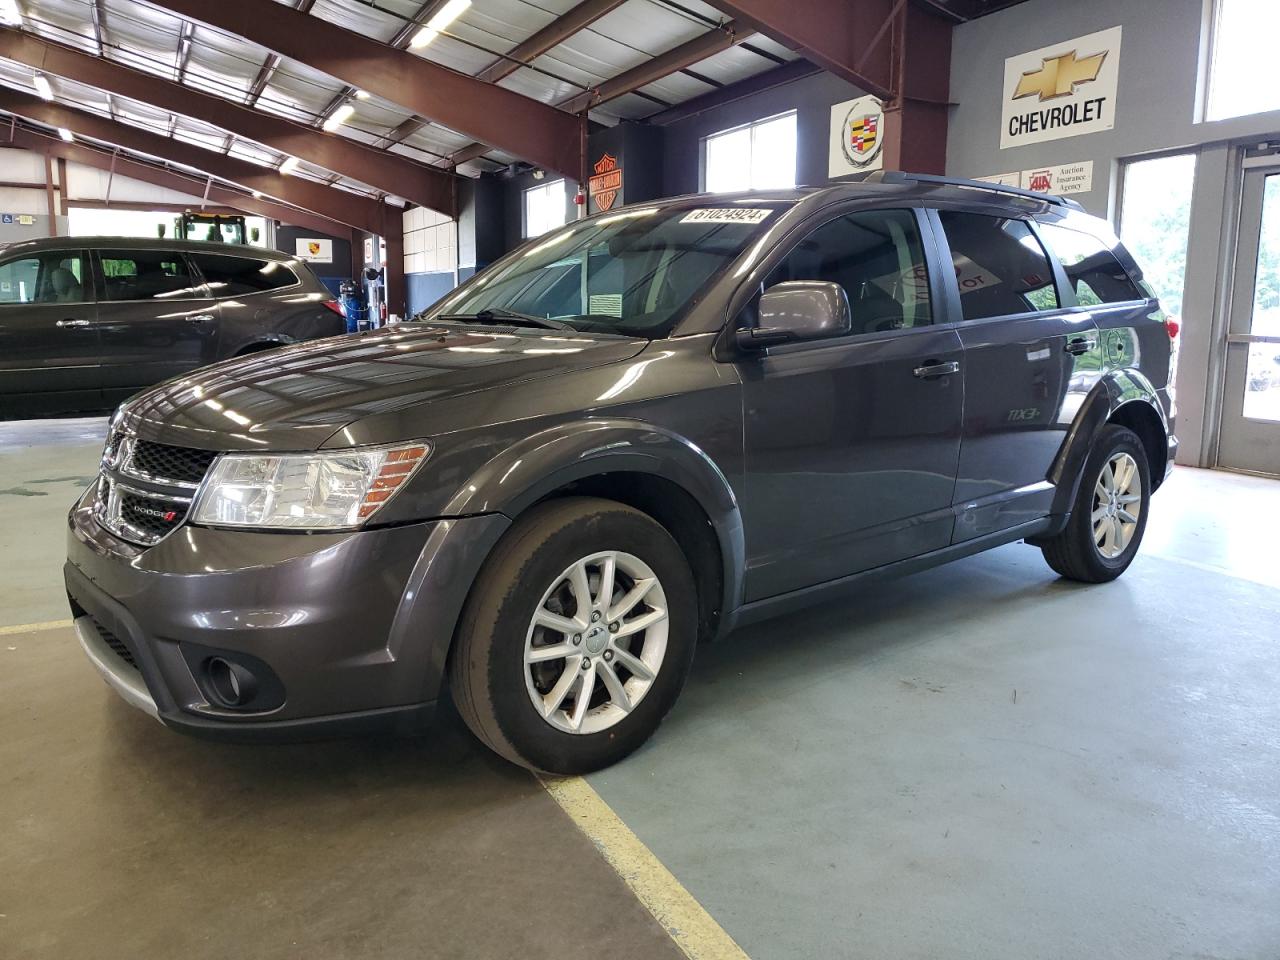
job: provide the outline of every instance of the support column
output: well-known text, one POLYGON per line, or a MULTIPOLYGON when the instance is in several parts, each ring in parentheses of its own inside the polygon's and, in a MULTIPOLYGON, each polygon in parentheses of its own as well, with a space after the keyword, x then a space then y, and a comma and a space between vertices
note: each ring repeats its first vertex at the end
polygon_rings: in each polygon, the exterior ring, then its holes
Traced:
POLYGON ((55 200, 54 169, 53 159, 51 155, 46 153, 44 158, 45 162, 46 197, 50 236, 55 237, 59 236, 57 223, 58 215, 58 208, 55 200))
POLYGON ((886 169, 941 175, 945 173, 949 99, 952 24, 909 3, 902 3, 896 10, 890 32, 894 95, 885 107, 886 140, 884 145, 886 169))

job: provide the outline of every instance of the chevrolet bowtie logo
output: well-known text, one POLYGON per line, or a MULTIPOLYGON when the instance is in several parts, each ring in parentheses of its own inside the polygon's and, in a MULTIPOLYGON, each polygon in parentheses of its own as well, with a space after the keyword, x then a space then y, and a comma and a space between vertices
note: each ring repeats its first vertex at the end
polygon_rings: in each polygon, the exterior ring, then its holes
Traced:
POLYGON ((1021 76, 1013 96, 1014 100, 1038 95, 1041 102, 1071 95, 1078 85, 1096 80, 1107 55, 1107 50, 1081 59, 1076 59, 1076 50, 1059 56, 1044 59, 1041 69, 1026 72, 1021 76))

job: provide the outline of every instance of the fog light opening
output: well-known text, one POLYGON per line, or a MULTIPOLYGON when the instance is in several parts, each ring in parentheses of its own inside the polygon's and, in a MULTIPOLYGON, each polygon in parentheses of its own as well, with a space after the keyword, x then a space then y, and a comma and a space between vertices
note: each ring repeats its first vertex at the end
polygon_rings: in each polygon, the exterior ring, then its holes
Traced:
POLYGON ((222 705, 234 707, 242 706, 252 700, 256 692, 257 684, 253 674, 240 664, 234 663, 222 657, 212 657, 206 663, 205 669, 211 693, 222 705))

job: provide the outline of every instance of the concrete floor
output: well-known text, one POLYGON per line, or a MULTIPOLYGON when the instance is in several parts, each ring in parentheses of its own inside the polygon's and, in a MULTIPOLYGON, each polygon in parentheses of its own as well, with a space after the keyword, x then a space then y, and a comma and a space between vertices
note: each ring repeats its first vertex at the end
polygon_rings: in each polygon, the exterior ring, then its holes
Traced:
MULTIPOLYGON (((628 762, 588 779, 615 811, 755 960, 770 958, 1280 958, 1280 535, 1280 482, 1181 468, 1157 497, 1142 556, 1117 584, 1086 588, 1055 580, 1034 549, 1018 544, 866 592, 848 602, 756 626, 701 652, 687 692, 657 737, 628 762)), ((418 741, 351 741, 271 748, 213 745, 173 735, 116 700, 83 662, 68 629, 0 636, 0 957, 73 957, 673 957, 680 954, 588 842, 530 777, 487 756, 447 713, 435 737, 418 741)), ((66 617, 59 585, 62 515, 80 479, 92 473, 103 425, 0 426, 1 625, 66 617)))

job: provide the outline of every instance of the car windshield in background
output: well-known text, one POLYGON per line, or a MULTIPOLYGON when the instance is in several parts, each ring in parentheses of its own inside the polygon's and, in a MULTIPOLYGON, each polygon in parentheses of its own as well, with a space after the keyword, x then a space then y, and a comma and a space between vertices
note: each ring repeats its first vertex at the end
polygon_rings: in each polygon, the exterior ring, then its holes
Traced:
POLYGON ((737 204, 638 208, 568 226, 519 251, 510 261, 481 276, 438 305, 420 319, 520 324, 519 317, 545 319, 575 330, 659 338, 668 334, 679 316, 711 278, 728 265, 783 207, 772 201, 737 204))

